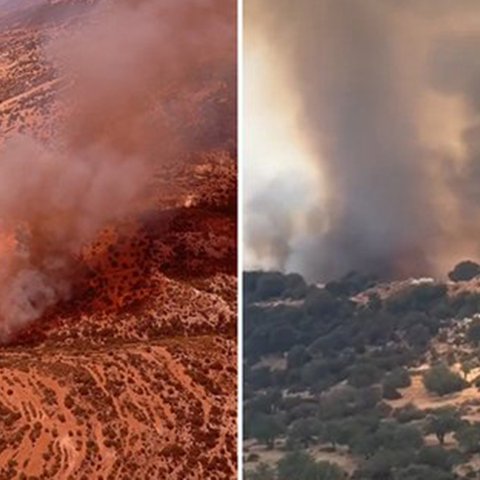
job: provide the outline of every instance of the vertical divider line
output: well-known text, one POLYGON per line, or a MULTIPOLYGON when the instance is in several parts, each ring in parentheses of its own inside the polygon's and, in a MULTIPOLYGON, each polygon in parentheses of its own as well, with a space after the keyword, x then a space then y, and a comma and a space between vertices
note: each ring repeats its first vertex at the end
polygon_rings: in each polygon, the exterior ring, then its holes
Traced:
POLYGON ((243 480, 243 383, 243 270, 243 217, 244 213, 243 196, 243 157, 244 135, 243 113, 244 109, 243 100, 244 91, 243 80, 244 57, 243 54, 243 18, 244 20, 243 0, 237 0, 237 210, 238 214, 237 223, 237 259, 238 263, 237 268, 238 277, 237 284, 237 297, 238 301, 237 320, 237 354, 238 358, 237 367, 237 450, 238 478, 243 480))

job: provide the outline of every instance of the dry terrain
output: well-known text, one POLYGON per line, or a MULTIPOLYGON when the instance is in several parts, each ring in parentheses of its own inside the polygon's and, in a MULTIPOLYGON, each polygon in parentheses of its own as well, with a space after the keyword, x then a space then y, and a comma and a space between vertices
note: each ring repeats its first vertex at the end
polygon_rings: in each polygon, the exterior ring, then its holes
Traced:
MULTIPOLYGON (((185 134, 198 139, 197 146, 169 165, 160 165, 136 214, 106 229, 80 254, 72 299, 54 308, 0 350, 0 479, 180 479, 235 479, 236 465, 236 186, 233 83, 232 78, 205 76, 193 97, 178 102, 191 120, 185 134), (217 125, 205 125, 204 111, 218 111, 217 125), (207 129, 211 134, 205 142, 203 134, 207 129)), ((56 97, 68 80, 59 76, 53 67, 42 60, 41 45, 83 19, 93 1, 44 1, 32 2, 0 2, 0 143, 8 136, 21 131, 46 142, 53 137, 64 107, 56 97)))

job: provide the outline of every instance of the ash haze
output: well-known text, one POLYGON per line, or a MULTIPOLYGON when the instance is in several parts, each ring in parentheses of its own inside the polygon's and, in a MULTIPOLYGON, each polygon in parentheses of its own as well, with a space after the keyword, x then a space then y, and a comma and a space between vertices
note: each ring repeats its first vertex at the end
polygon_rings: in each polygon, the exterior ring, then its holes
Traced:
POLYGON ((246 267, 298 271, 311 280, 331 279, 355 268, 389 277, 446 273, 453 263, 466 257, 477 259, 480 255, 480 65, 480 2, 469 0, 419 0, 411 1, 373 0, 246 0, 245 96, 246 156, 246 267))
POLYGON ((172 84, 186 93, 204 68, 222 69, 231 62, 234 50, 234 13, 230 3, 222 0, 188 0, 184 1, 124 0, 106 3, 91 21, 45 45, 45 56, 58 67, 59 75, 70 80, 62 92, 69 111, 54 142, 45 145, 30 137, 18 135, 8 139, 0 149, 0 217, 3 239, 0 269, 0 340, 8 340, 11 333, 40 317, 46 309, 69 296, 74 269, 72 263, 82 246, 92 240, 102 227, 129 214, 147 186, 152 170, 190 147, 180 144, 170 125, 181 125, 181 118, 170 118, 163 105, 168 101, 163 96, 172 84))

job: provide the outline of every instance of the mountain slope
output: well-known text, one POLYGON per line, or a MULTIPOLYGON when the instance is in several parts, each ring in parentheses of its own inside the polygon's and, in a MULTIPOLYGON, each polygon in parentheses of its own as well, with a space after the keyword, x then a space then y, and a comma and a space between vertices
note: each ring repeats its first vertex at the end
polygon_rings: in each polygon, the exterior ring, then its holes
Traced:
MULTIPOLYGON (((194 91, 188 94, 171 85, 173 120, 182 119, 180 135, 189 136, 191 148, 169 162, 159 163, 141 202, 130 216, 105 228, 91 244, 85 245, 75 260, 76 270, 71 297, 49 309, 39 320, 17 333, 0 350, 0 479, 143 479, 152 478, 228 480, 236 476, 236 236, 235 80, 230 75, 200 72, 194 91)), ((52 1, 44 2, 2 2, 0 10, 0 38, 0 143, 21 132, 47 143, 55 138, 66 108, 58 96, 70 82, 45 61, 41 51, 48 41, 82 20, 92 1, 52 1)))

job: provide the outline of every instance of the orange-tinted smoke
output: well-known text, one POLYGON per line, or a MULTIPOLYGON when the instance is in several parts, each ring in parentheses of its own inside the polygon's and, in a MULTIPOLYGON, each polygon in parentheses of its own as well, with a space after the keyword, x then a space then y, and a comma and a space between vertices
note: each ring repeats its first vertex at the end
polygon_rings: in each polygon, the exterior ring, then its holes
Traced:
POLYGON ((235 48, 235 2, 216 0, 157 1, 153 0, 130 1, 102 2, 83 25, 67 32, 45 46, 45 57, 56 65, 66 84, 62 99, 69 113, 61 121, 57 138, 46 146, 27 136, 16 136, 7 141, 0 154, 0 220, 4 232, 14 232, 19 239, 14 255, 2 255, 0 259, 0 340, 6 340, 13 332, 40 317, 47 308, 70 295, 72 267, 71 258, 106 224, 130 213, 145 189, 154 171, 167 162, 176 161, 178 155, 189 147, 178 131, 182 124, 182 118, 172 118, 172 93, 186 97, 206 72, 221 72, 232 67, 235 48))

